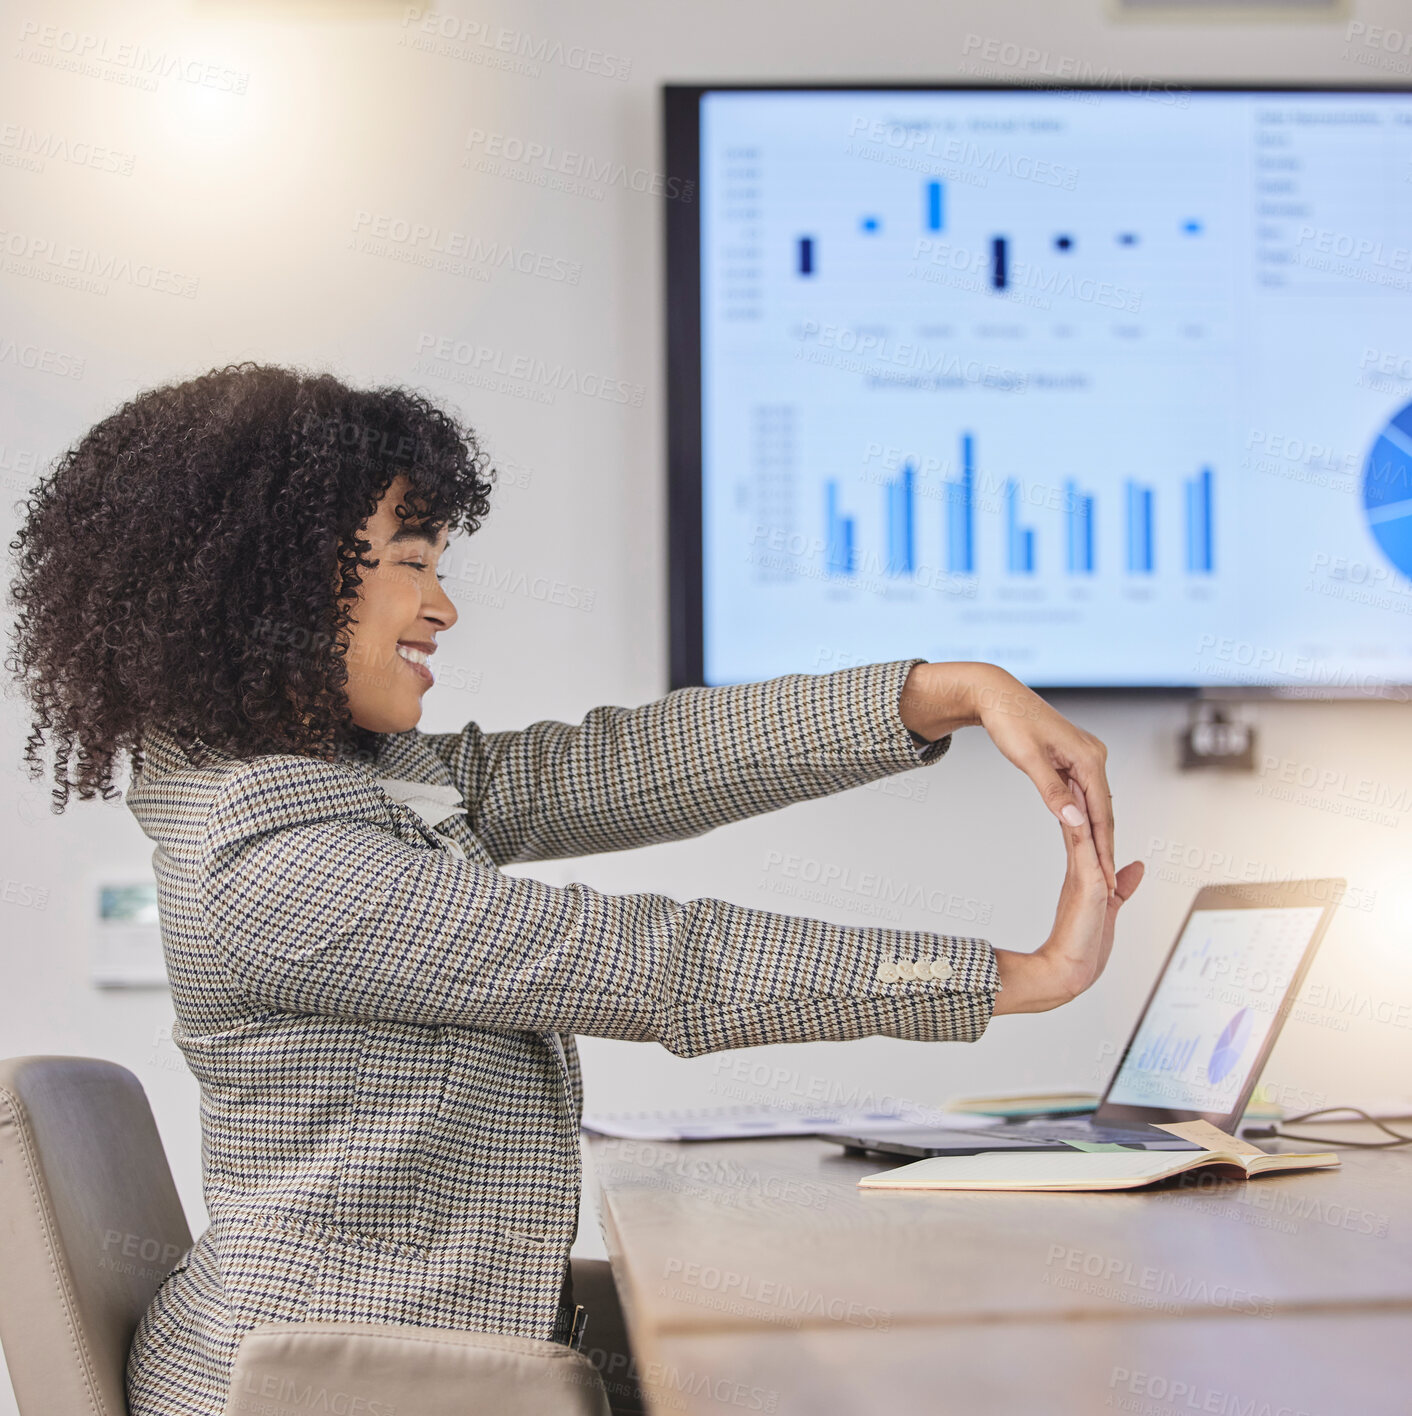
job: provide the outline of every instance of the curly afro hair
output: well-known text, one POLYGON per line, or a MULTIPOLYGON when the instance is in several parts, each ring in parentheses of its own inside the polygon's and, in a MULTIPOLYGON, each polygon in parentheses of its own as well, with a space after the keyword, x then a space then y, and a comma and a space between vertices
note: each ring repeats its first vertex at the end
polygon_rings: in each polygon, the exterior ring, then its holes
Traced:
POLYGON ((142 393, 103 420, 62 456, 22 504, 28 517, 11 546, 19 565, 10 593, 19 611, 5 667, 22 681, 33 720, 24 755, 32 780, 42 776, 46 733, 54 745, 52 811, 62 812, 73 789, 82 800, 115 798, 114 765, 124 750, 139 773, 144 731, 158 726, 189 747, 196 739, 240 757, 279 752, 331 758, 345 751, 373 753, 379 738, 351 723, 344 635, 372 543, 356 535, 397 475, 406 474, 411 490, 397 512, 432 529, 477 531, 486 512, 494 473, 473 432, 422 397, 404 389, 354 390, 333 376, 246 362, 142 393))

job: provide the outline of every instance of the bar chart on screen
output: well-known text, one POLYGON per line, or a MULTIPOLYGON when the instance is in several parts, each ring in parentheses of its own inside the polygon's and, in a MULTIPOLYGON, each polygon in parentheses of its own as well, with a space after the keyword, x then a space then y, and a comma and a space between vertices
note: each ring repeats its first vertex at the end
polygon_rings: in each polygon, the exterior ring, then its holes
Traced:
POLYGON ((1192 910, 1167 969, 1108 1093, 1110 1102, 1141 1105, 1170 1105, 1215 1112, 1229 1105, 1275 1022, 1321 910, 1310 908, 1192 910))
MULTIPOLYGON (((918 508, 919 472, 910 458, 883 481, 881 498, 864 485, 850 488, 846 499, 839 476, 829 477, 822 485, 823 564, 828 576, 846 580, 859 574, 863 563, 858 554, 859 517, 865 517, 877 543, 871 548, 888 576, 905 579, 919 573, 919 543, 931 548, 949 576, 972 576, 981 573, 977 555, 977 488, 986 478, 976 470, 976 439, 970 432, 960 434, 960 475, 944 480, 935 506, 918 508), (861 509, 875 501, 876 519, 861 509), (847 514, 845 504, 860 508, 847 514)), ((1101 562, 1096 547, 1098 496, 1068 477, 1057 500, 1048 498, 1058 515, 1050 519, 1043 555, 1046 564, 1072 576, 1092 576, 1101 562)), ((1191 575, 1210 575, 1215 571, 1214 524, 1215 475, 1209 466, 1181 482, 1182 568, 1191 575)), ((1112 543, 1106 548, 1129 574, 1150 575, 1154 570, 1154 487, 1128 479, 1125 484, 1124 522, 1114 517, 1112 543)), ((1010 575, 1033 575, 1037 572, 1036 526, 1023 524, 1024 508, 1033 500, 1022 480, 1007 476, 1000 485, 1004 508, 1003 541, 990 565, 1010 575)), ((1174 485, 1168 504, 1174 511, 1178 499, 1174 485)))
POLYGON ((1084 107, 1053 93, 714 93, 702 103, 700 215, 702 660, 710 683, 913 653, 996 662, 1034 685, 1140 686, 1353 680, 1412 669, 1412 617, 1337 584, 1333 567, 1354 565, 1369 583, 1412 573, 1412 412, 1357 385, 1356 368, 1369 349, 1401 347, 1412 291, 1332 273, 1302 249, 1300 229, 1261 184, 1276 171, 1313 219, 1333 221, 1354 202, 1377 240, 1412 222, 1412 187, 1377 185, 1380 206, 1362 202, 1363 184, 1412 163, 1412 98, 1217 94, 1180 113, 1124 99, 1084 107), (1335 470, 1306 466, 1313 446, 1335 470))

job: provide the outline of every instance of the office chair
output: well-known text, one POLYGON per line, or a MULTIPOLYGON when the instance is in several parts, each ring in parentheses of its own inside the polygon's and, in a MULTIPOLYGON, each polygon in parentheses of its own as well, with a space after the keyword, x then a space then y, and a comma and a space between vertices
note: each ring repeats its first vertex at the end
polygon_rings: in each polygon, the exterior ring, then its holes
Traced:
MULTIPOLYGON (((83 1057, 35 1056, 0 1060, 0 1335, 21 1416, 126 1416, 125 1365, 134 1330, 165 1275, 191 1244, 191 1236, 144 1090, 133 1072, 107 1061, 83 1057)), ((315 1321, 261 1324, 244 1335, 236 1358, 225 1416, 240 1416, 247 1394, 337 1383, 402 1416, 608 1416, 607 1394, 590 1360, 562 1344, 512 1336, 414 1326, 315 1321)))

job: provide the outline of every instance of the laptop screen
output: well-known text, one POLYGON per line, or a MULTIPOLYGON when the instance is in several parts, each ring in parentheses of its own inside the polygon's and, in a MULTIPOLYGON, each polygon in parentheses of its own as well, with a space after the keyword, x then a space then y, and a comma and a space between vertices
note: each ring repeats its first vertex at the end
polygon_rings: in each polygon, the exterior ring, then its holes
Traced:
POLYGON ((1209 1113, 1232 1113, 1325 911, 1321 906, 1193 909, 1105 1099, 1105 1104, 1157 1107, 1209 1113))

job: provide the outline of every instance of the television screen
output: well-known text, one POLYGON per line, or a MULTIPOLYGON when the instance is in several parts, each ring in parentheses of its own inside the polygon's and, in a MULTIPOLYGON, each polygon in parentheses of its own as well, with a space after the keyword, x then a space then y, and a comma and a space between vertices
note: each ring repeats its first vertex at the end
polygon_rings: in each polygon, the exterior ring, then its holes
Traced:
POLYGON ((687 196, 667 203, 673 682, 721 684, 907 656, 992 661, 1041 688, 1269 689, 1313 696, 1406 696, 1412 677, 1412 93, 1370 90, 1189 89, 1158 84, 1121 90, 894 87, 668 87, 665 96, 667 163, 687 196))

